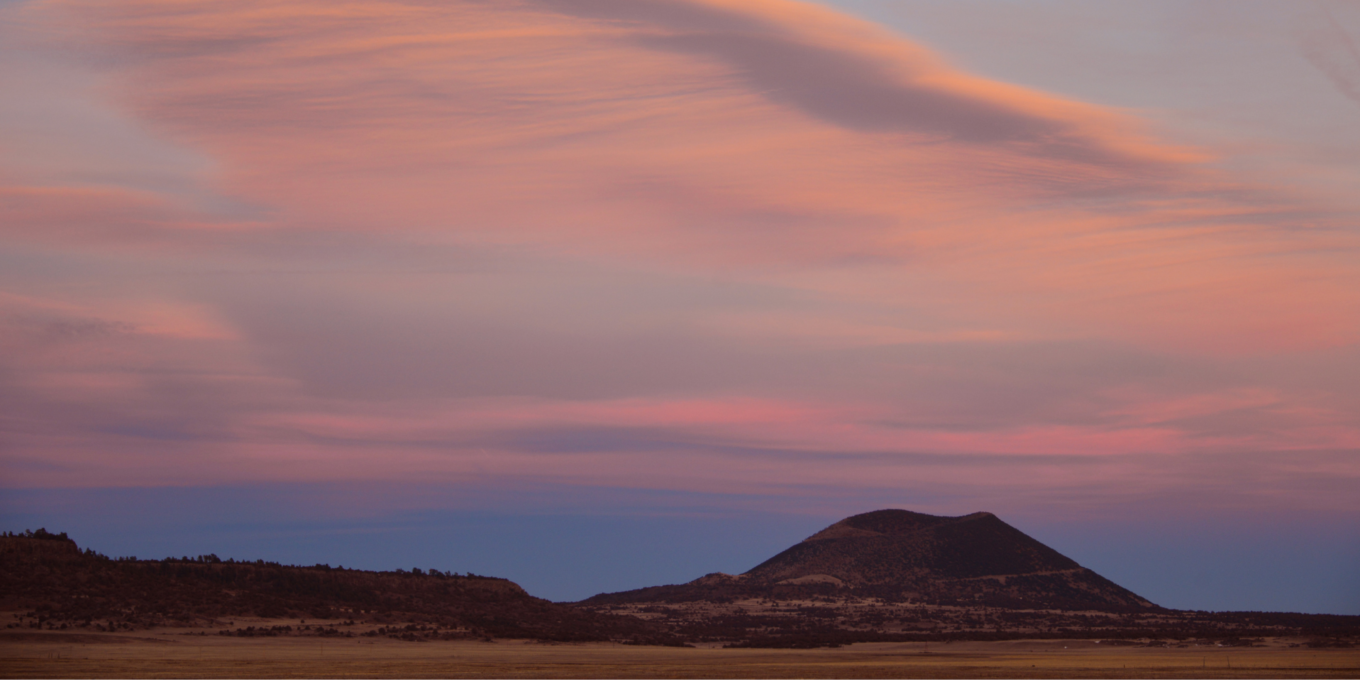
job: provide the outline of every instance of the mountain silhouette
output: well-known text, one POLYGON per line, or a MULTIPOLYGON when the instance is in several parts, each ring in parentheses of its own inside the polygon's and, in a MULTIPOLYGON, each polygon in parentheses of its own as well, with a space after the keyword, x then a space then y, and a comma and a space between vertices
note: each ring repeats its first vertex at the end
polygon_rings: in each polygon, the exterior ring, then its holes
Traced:
POLYGON ((603 615, 533 597, 512 581, 503 578, 417 569, 376 572, 324 565, 292 566, 271 562, 224 560, 215 555, 147 560, 109 557, 81 548, 64 534, 40 531, 0 536, 0 612, 18 612, 30 620, 22 625, 27 629, 92 633, 119 633, 161 627, 215 627, 224 635, 383 636, 406 640, 440 640, 488 637, 524 638, 555 641, 623 641, 678 645, 672 636, 637 618, 603 615))
POLYGON ((598 595, 582 603, 594 605, 648 602, 723 601, 753 598, 796 600, 811 598, 877 598, 887 601, 1029 609, 1143 611, 1159 609, 1154 604, 1104 578, 985 511, 959 517, 944 517, 894 509, 859 514, 839 521, 738 576, 716 573, 685 584, 598 595))
POLYGON ((1117 640, 1194 639, 1225 645, 1250 643, 1247 637, 1309 635, 1313 646, 1355 646, 1360 639, 1360 617, 1293 613, 1176 611, 1158 607, 1105 579, 987 513, 945 518, 894 509, 847 517, 740 575, 713 573, 689 583, 600 595, 572 605, 535 598, 504 578, 418 569, 376 572, 324 565, 296 566, 204 556, 159 559, 111 558, 80 548, 65 535, 42 530, 0 535, 0 613, 11 616, 0 641, 71 635, 106 639, 154 628, 213 630, 220 636, 255 637, 386 638, 416 642, 481 638, 520 638, 567 642, 610 641, 637 644, 718 644, 753 647, 810 647, 869 642, 1082 638, 1117 640))

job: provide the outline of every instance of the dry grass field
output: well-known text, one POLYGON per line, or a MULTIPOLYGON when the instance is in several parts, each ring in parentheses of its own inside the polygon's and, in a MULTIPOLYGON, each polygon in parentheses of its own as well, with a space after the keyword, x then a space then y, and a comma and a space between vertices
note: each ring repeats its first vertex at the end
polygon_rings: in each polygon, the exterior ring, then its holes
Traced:
POLYGON ((1089 641, 1040 641, 933 643, 870 643, 836 649, 790 650, 637 647, 605 643, 547 644, 517 640, 412 643, 388 639, 242 638, 192 634, 184 630, 162 629, 157 631, 120 634, 33 632, 0 634, 0 677, 181 677, 185 678, 322 677, 493 677, 784 678, 992 677, 1085 678, 1360 677, 1360 650, 1292 647, 1298 640, 1274 639, 1254 648, 1113 646, 1089 641))

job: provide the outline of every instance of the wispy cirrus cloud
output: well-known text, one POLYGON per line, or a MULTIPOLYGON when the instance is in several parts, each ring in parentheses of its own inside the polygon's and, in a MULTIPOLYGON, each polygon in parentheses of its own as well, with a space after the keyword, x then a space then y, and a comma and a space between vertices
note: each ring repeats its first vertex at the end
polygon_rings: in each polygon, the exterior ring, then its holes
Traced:
POLYGON ((1301 33, 1302 50, 1305 57, 1334 84, 1338 91, 1355 102, 1360 103, 1360 39, 1350 33, 1338 20, 1326 4, 1314 1, 1312 5, 1314 9, 1311 25, 1301 33))
MULTIPOLYGON (((1239 450, 1290 452, 1348 479, 1358 473, 1337 451, 1356 445, 1355 389, 1343 376, 1360 335, 1357 241, 1346 215, 1294 187, 1263 186, 1210 163, 1230 151, 1159 133, 1142 114, 972 75, 910 39, 814 5, 782 0, 537 0, 530 3, 43 1, 5 9, 25 22, 41 58, 98 61, 95 118, 157 140, 134 177, 117 173, 109 149, 66 147, 50 165, 98 172, 39 171, 0 157, 0 284, 1 394, 8 420, 7 480, 26 486, 289 480, 543 478, 575 483, 701 490, 759 485, 773 494, 801 485, 971 484, 985 493, 1024 483, 1018 494, 1126 485, 1154 497, 1239 450)), ((1234 476, 1250 484, 1290 465, 1262 453, 1234 476)))
POLYGON ((1117 112, 977 77, 949 68, 938 56, 874 26, 810 4, 790 2, 698 2, 691 0, 539 0, 540 4, 568 14, 626 23, 629 39, 643 46, 716 60, 724 64, 753 91, 819 119, 854 131, 895 133, 968 143, 1006 146, 1027 154, 1097 165, 1113 165, 1131 173, 1156 167, 1174 173, 1175 165, 1204 157, 1138 134, 1136 121, 1117 112))

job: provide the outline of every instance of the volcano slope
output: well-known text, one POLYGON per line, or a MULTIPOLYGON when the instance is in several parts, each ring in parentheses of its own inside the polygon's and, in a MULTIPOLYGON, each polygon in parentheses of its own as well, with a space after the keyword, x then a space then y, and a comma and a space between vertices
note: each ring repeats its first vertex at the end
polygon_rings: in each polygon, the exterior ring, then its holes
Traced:
POLYGON ((1314 633, 1352 635, 1360 630, 1360 617, 1288 614, 1179 612, 1162 608, 1086 568, 984 511, 960 517, 941 517, 901 510, 881 510, 845 518, 740 575, 713 573, 688 583, 597 595, 576 605, 595 612, 625 614, 661 623, 688 640, 763 646, 816 646, 862 641, 894 641, 924 639, 999 639, 1025 637, 1191 638, 1234 639, 1247 635, 1314 633))

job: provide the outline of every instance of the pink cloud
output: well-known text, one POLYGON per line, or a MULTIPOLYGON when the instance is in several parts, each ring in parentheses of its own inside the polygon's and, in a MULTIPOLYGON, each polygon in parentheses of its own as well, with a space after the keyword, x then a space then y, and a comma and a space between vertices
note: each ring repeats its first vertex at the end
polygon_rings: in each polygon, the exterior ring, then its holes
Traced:
MULTIPOLYGON (((959 290, 976 319, 1013 310, 1075 331, 1239 351, 1350 343, 1360 330, 1333 311, 1354 302, 1356 272, 1322 251, 1356 246, 1337 237, 1278 230, 1287 215, 1260 224, 1233 195, 1247 191, 1198 166, 1206 155, 1151 138, 1134 115, 964 74, 921 47, 867 24, 802 3, 560 2, 520 6, 297 3, 219 7, 138 3, 99 8, 55 3, 101 26, 94 40, 136 59, 125 84, 133 109, 177 140, 207 152, 221 164, 219 190, 266 209, 276 226, 326 231, 349 230, 433 242, 495 244, 605 257, 638 256, 680 268, 754 267, 759 271, 865 263, 910 268, 897 282, 959 290), (801 58, 830 70, 794 68, 801 58)), ((42 218, 68 225, 89 219, 50 210, 42 218)), ((862 298, 877 284, 860 278, 850 294, 862 298)))
POLYGON ((1355 446, 1360 426, 1346 416, 1355 389, 1246 374, 1231 360, 1335 351, 1343 364, 1360 338, 1360 259, 1346 217, 1298 188, 1262 187, 1210 165, 1226 151, 1156 135, 1139 115, 967 74, 911 40, 811 4, 778 0, 558 0, 520 3, 44 1, 13 9, 62 52, 106 57, 109 106, 212 163, 154 188, 106 179, 32 178, 20 167, 0 166, 0 234, 14 250, 62 260, 63 271, 6 279, 4 339, 14 347, 1 388, 23 430, 6 461, 50 462, 5 473, 12 484, 200 483, 206 480, 476 479, 478 475, 543 476, 592 483, 706 488, 831 483, 882 485, 959 480, 999 488, 1033 465, 1034 484, 1089 485, 1130 475, 1155 487, 1167 470, 1194 471, 1190 458, 1248 449, 1313 452, 1355 446))

